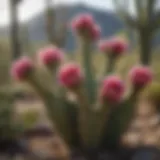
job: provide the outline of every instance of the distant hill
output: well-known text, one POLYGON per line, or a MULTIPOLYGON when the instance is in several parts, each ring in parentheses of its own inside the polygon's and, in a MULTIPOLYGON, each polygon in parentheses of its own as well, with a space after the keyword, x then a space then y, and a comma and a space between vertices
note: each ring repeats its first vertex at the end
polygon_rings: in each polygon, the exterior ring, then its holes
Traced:
MULTIPOLYGON (((65 6, 57 7, 56 10, 57 13, 60 13, 62 10, 63 9, 67 10, 67 21, 70 21, 76 14, 84 12, 91 13, 94 17, 97 22, 98 23, 99 23, 102 29, 102 37, 108 37, 113 35, 121 31, 125 28, 125 26, 121 20, 120 20, 116 14, 109 12, 101 11, 96 9, 90 8, 86 6, 82 5, 78 4, 80 5, 69 6, 65 6)), ((46 41, 45 24, 45 15, 44 13, 40 13, 28 21, 28 23, 29 39, 32 41, 46 41)), ((66 42, 65 49, 69 50, 73 50, 75 47, 75 38, 70 30, 68 30, 66 42)), ((7 28, 1 28, 0 31, 0 37, 6 36, 9 33, 7 28)), ((154 39, 154 41, 153 43, 157 45, 160 41, 160 36, 156 36, 158 38, 154 39)))

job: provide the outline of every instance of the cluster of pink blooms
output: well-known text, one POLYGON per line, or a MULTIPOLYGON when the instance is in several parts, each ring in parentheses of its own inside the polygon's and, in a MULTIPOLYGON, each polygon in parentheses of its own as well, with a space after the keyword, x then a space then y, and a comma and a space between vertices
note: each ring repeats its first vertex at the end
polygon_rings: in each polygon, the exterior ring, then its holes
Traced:
POLYGON ((125 87, 123 81, 117 76, 110 76, 106 77, 101 86, 101 88, 100 97, 102 101, 106 101, 110 103, 114 103, 112 102, 116 103, 120 102, 121 98, 122 99, 125 89, 125 87))
MULTIPOLYGON (((122 98, 124 94, 125 88, 123 81, 117 76, 108 76, 103 82, 101 85, 100 92, 100 96, 103 101, 115 102, 118 103, 122 98)), ((82 71, 80 67, 76 64, 75 63, 71 63, 65 65, 60 68, 58 76, 60 84, 68 88, 73 89, 73 88, 81 86, 84 80, 84 76, 82 71)), ((73 28, 78 32, 82 32, 80 33, 86 32, 90 34, 93 39, 96 39, 99 35, 99 30, 92 17, 93 16, 87 15, 89 14, 85 14, 77 17, 76 18, 73 22, 73 28)), ((138 66, 136 67, 135 67, 130 71, 129 76, 131 82, 134 87, 139 87, 139 88, 143 87, 152 81, 152 79, 153 75, 151 70, 147 67, 143 66, 138 66)), ((34 67, 33 62, 27 57, 23 57, 13 63, 11 70, 11 73, 14 79, 19 80, 23 80, 27 79, 34 67)), ((41 63, 47 66, 52 67, 56 65, 59 65, 63 57, 63 53, 61 49, 54 47, 47 47, 43 49, 38 53, 38 57, 41 63)), ((113 39, 109 40, 105 40, 100 43, 100 50, 104 52, 108 52, 112 53, 116 55, 120 55, 125 52, 127 48, 127 44, 123 41, 119 39, 113 39)))
POLYGON ((63 54, 64 54, 62 50, 56 47, 52 46, 48 47, 47 47, 43 49, 38 53, 38 57, 40 62, 41 63, 49 67, 57 67, 55 66, 59 65, 63 58, 63 54))
POLYGON ((33 69, 34 68, 33 63, 28 57, 23 57, 13 63, 12 65, 11 72, 12 77, 16 80, 20 80, 21 81, 26 79, 26 77, 27 79, 29 75, 33 69))
POLYGON ((110 54, 117 56, 121 55, 126 51, 128 47, 127 43, 123 40, 119 38, 112 38, 114 39, 110 39, 102 40, 100 41, 99 46, 100 51, 105 53, 110 54))
MULTIPOLYGON (((122 99, 125 89, 124 84, 121 79, 117 76, 108 76, 104 81, 102 84, 101 89, 101 98, 104 100, 108 100, 112 102, 118 102, 122 99)), ((136 88, 142 88, 149 84, 152 80, 153 78, 153 74, 150 68, 142 66, 137 66, 130 70, 129 77, 132 85, 136 88)))
POLYGON ((149 68, 145 66, 137 66, 133 68, 132 68, 129 75, 130 75, 130 80, 133 86, 141 88, 141 87, 145 86, 151 82, 153 78, 153 74, 150 68, 149 68))
POLYGON ((74 18, 71 24, 73 30, 80 35, 84 37, 86 37, 92 40, 96 40, 100 37, 101 29, 99 25, 95 23, 94 19, 93 18, 90 14, 81 14, 77 16, 76 15, 75 20, 74 18))
POLYGON ((72 63, 68 63, 70 64, 67 64, 61 67, 60 71, 59 72, 59 82, 64 86, 68 88, 74 88, 79 87, 82 83, 84 79, 84 77, 80 67, 76 64, 72 63))
MULTIPOLYGON (((105 100, 112 102, 117 102, 117 103, 122 99, 124 92, 125 89, 123 81, 117 76, 108 76, 103 82, 101 86, 101 92, 100 94, 102 99, 105 100)), ((72 63, 62 66, 59 72, 59 83, 68 88, 73 88, 77 87, 81 85, 84 79, 84 76, 82 72, 80 67, 76 64, 72 63)), ((130 76, 130 80, 133 86, 138 87, 143 87, 152 81, 152 72, 149 68, 139 66, 141 67, 136 67, 131 70, 129 76, 130 76)), ((33 63, 29 58, 25 57, 24 57, 19 60, 16 61, 13 65, 11 71, 12 76, 17 80, 22 80, 26 79, 28 75, 33 69, 33 63)))

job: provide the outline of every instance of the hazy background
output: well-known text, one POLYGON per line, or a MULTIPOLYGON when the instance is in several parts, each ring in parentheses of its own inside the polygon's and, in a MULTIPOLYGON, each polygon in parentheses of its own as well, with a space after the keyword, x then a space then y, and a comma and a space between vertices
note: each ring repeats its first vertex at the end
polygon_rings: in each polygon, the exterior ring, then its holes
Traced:
MULTIPOLYGON (((25 21, 29 19, 33 16, 34 16, 38 13, 44 10, 45 6, 45 1, 43 0, 23 0, 19 6, 19 17, 20 21, 25 21)), ((91 7, 101 10, 106 10, 113 11, 114 9, 112 2, 112 0, 77 0, 54 0, 54 4, 59 5, 65 4, 70 5, 75 5, 79 3, 84 4, 91 7)), ((0 3, 0 24, 1 26, 6 25, 9 23, 9 11, 8 6, 9 0, 1 0, 0 3)))

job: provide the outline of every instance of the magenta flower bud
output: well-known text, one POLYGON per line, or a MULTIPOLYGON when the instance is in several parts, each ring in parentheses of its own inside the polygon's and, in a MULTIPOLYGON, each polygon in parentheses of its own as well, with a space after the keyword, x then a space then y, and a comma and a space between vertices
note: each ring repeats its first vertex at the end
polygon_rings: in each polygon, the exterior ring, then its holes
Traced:
POLYGON ((115 39, 112 40, 111 45, 112 48, 111 49, 113 53, 118 54, 122 54, 127 50, 128 46, 126 42, 124 40, 115 38, 115 39))
POLYGON ((102 101, 105 102, 105 101, 111 103, 119 103, 121 100, 124 94, 125 89, 123 81, 118 77, 116 76, 110 76, 106 77, 102 84, 101 89, 100 96, 102 101))
POLYGON ((72 89, 80 87, 84 79, 83 73, 82 72, 80 68, 77 64, 71 63, 69 64, 67 64, 63 66, 62 67, 59 72, 59 80, 62 85, 68 88, 72 89))
POLYGON ((48 67, 52 68, 57 66, 58 65, 59 65, 63 58, 63 54, 64 54, 62 50, 53 46, 50 47, 46 48, 45 48, 41 50, 38 54, 40 63, 41 63, 47 66, 48 67))
POLYGON ((141 88, 147 85, 151 82, 153 78, 153 74, 150 68, 149 68, 145 66, 137 66, 133 68, 132 68, 129 74, 129 77, 132 84, 135 88, 141 88))
POLYGON ((71 26, 72 24, 72 29, 76 31, 77 32, 79 32, 90 31, 90 30, 94 24, 94 21, 92 15, 88 14, 81 14, 77 16, 73 19, 71 26))
POLYGON ((22 81, 27 79, 32 71, 33 71, 34 66, 32 60, 27 57, 22 57, 22 58, 17 60, 12 64, 11 71, 11 76, 16 80, 22 81))
POLYGON ((77 17, 73 20, 71 25, 73 30, 80 36, 89 40, 92 40, 93 41, 98 39, 100 35, 101 30, 100 27, 101 26, 98 26, 95 22, 93 18, 90 14, 82 14, 77 16, 75 16, 77 17))
POLYGON ((108 40, 104 40, 100 41, 99 46, 99 48, 102 52, 115 55, 116 56, 122 55, 127 49, 128 47, 126 42, 120 39, 116 38, 108 40))

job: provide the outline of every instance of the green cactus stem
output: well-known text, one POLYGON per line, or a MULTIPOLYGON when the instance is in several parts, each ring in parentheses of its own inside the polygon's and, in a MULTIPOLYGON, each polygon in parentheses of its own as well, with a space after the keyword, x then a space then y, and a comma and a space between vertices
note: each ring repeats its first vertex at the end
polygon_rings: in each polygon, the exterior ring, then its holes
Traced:
MULTIPOLYGON (((59 111, 60 114, 58 115, 57 113, 56 117, 61 121, 62 121, 61 118, 64 119, 68 119, 68 125, 69 123, 71 127, 70 128, 68 127, 69 130, 71 135, 69 135, 70 142, 69 143, 70 146, 76 146, 80 143, 79 139, 78 126, 78 119, 77 121, 78 113, 78 109, 77 104, 73 103, 68 100, 67 99, 67 94, 66 89, 58 85, 57 84, 57 75, 58 65, 54 65, 56 66, 49 67, 47 68, 51 75, 52 75, 53 83, 53 91, 54 93, 57 97, 55 102, 57 107, 60 106, 59 111), (72 134, 72 138, 71 136, 72 134)), ((53 116, 53 120, 54 122, 54 118, 53 116)), ((62 125, 63 127, 63 124, 62 125)), ((67 125, 66 126, 67 128, 67 125)))
POLYGON ((107 119, 109 111, 108 105, 106 104, 102 105, 98 104, 94 106, 90 105, 89 104, 85 95, 85 91, 82 90, 77 93, 77 97, 79 106, 78 110, 79 114, 79 131, 81 138, 82 144, 84 148, 95 148, 100 145, 101 140, 103 135, 103 133, 107 119))
POLYGON ((133 92, 130 96, 119 105, 117 107, 115 110, 112 110, 109 116, 109 118, 106 124, 106 128, 104 132, 104 134, 102 140, 103 145, 110 148, 114 148, 119 146, 119 142, 122 135, 126 130, 130 123, 133 117, 135 107, 136 99, 138 95, 138 93, 137 92, 133 92))
POLYGON ((116 58, 113 54, 109 54, 108 57, 108 61, 106 67, 105 75, 107 75, 113 72, 115 66, 116 58))
POLYGON ((92 58, 91 52, 92 44, 90 41, 82 39, 84 40, 82 42, 81 40, 82 46, 83 61, 83 65, 85 73, 86 82, 85 87, 86 87, 89 99, 89 101, 92 105, 94 103, 96 94, 96 85, 93 73, 92 58))
POLYGON ((47 112, 49 117, 52 122, 53 125, 55 125, 57 130, 67 143, 70 144, 72 140, 72 136, 73 134, 71 133, 72 129, 71 129, 72 127, 69 121, 67 113, 67 108, 65 102, 64 97, 59 97, 54 94, 50 89, 44 87, 42 83, 41 85, 37 80, 37 77, 33 77, 29 79, 31 80, 29 82, 37 92, 42 99, 46 108, 47 112))
POLYGON ((77 103, 69 102, 67 99, 65 102, 66 111, 68 116, 69 122, 71 126, 70 128, 71 130, 72 135, 72 139, 70 145, 71 148, 78 148, 81 144, 80 136, 79 132, 78 123, 78 105, 77 103))
POLYGON ((151 44, 152 34, 149 29, 143 28, 139 31, 139 44, 141 44, 140 47, 140 60, 142 64, 146 65, 150 64, 151 60, 151 56, 150 52, 151 54, 151 48, 152 50, 151 44))
POLYGON ((65 94, 64 88, 63 90, 61 86, 60 88, 57 84, 57 74, 58 66, 53 66, 51 67, 47 67, 48 70, 52 77, 52 80, 53 84, 52 82, 53 87, 53 91, 57 94, 59 93, 62 94, 62 89, 65 94))
POLYGON ((108 119, 108 117, 110 110, 108 106, 111 106, 107 104, 103 105, 100 105, 98 104, 97 103, 98 107, 97 106, 91 111, 90 112, 88 120, 88 147, 94 148, 99 147, 100 147, 101 143, 101 141, 103 134, 106 122, 108 119))
POLYGON ((88 134, 89 130, 88 132, 88 126, 89 128, 88 122, 90 119, 90 105, 88 101, 88 98, 87 98, 85 89, 83 87, 83 86, 81 87, 76 90, 74 90, 75 94, 77 95, 78 105, 78 129, 82 143, 82 145, 87 146, 88 146, 88 138, 89 140, 88 134))

